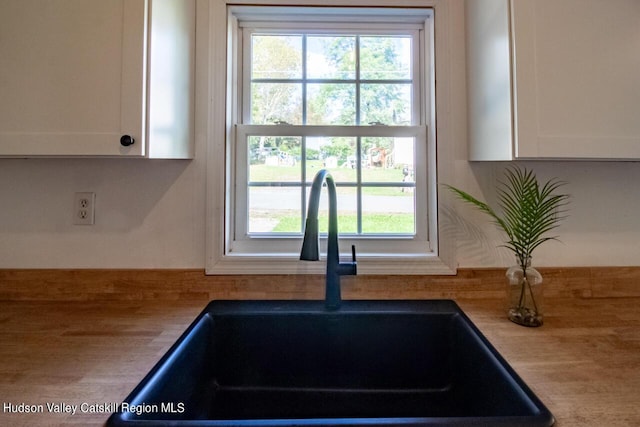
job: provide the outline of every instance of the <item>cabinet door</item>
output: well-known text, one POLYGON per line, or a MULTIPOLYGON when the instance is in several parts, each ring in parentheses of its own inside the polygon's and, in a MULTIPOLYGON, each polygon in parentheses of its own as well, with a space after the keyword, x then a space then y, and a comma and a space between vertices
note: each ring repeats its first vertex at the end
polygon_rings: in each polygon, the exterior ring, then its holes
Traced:
POLYGON ((516 150, 515 156, 520 158, 634 159, 640 159, 640 0, 512 0, 513 61, 515 82, 516 150))
POLYGON ((86 156, 105 155, 109 156, 144 155, 145 91, 146 0, 1 0, 0 6, 0 156, 36 156, 43 155, 86 156), (122 135, 131 135, 136 142, 128 147, 121 146, 120 140, 122 135))

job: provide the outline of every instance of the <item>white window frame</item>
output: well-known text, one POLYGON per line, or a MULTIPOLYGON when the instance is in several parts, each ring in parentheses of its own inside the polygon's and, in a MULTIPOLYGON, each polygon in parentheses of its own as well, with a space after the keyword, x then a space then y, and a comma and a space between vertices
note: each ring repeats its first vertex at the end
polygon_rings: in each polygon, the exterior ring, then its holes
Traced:
MULTIPOLYGON (((246 208, 242 201, 238 203, 234 189, 238 186, 246 186, 246 171, 237 171, 232 152, 244 144, 237 144, 237 139, 250 134, 276 131, 272 125, 248 125, 240 122, 242 111, 241 74, 235 67, 239 59, 234 45, 240 44, 237 18, 239 1, 229 5, 223 0, 210 0, 208 21, 210 62, 208 87, 211 94, 208 119, 207 228, 207 274, 323 273, 324 264, 298 261, 301 238, 279 237, 265 239, 257 237, 235 236, 236 209, 246 208)), ((437 69, 430 60, 421 65, 427 75, 420 90, 429 92, 420 106, 419 121, 412 126, 404 126, 403 132, 425 138, 424 150, 416 154, 427 163, 416 176, 416 180, 427 184, 427 189, 416 208, 416 236, 340 238, 340 246, 346 252, 354 243, 358 250, 359 274, 451 274, 455 272, 453 265, 453 242, 442 245, 438 223, 438 193, 436 184, 439 173, 436 168, 441 151, 436 147, 436 112, 441 109, 434 98, 436 86, 433 74, 437 69), (426 210, 429 221, 419 226, 419 212, 426 210)), ((385 9, 384 18, 404 22, 412 19, 403 9, 385 9)), ((289 130, 296 135, 327 132, 325 127, 289 126, 289 130)), ((427 1, 431 13, 446 17, 446 1, 427 1)), ((255 11, 257 18, 265 11, 259 6, 242 8, 243 20, 255 11)), ((433 38, 436 31, 435 18, 427 19, 424 33, 433 38)), ((325 8, 307 8, 311 13, 308 18, 297 16, 296 19, 311 19, 319 13, 336 12, 325 8)), ((372 0, 365 3, 373 8, 396 5, 386 1, 372 0)), ((360 132, 367 127, 373 132, 391 132, 399 128, 384 130, 377 126, 354 126, 360 132)), ((272 9, 279 14, 300 10, 298 1, 295 6, 272 9)), ((424 7, 426 2, 410 0, 405 7, 424 7)), ((338 15, 331 15, 331 19, 353 19, 342 13, 338 15)), ((249 4, 269 5, 269 1, 259 0, 249 4)), ((273 25, 273 17, 264 21, 262 25, 273 25)), ((434 52, 426 50, 423 54, 429 59, 434 52)), ((429 49, 432 43, 423 43, 424 49, 429 49)), ((340 136, 344 136, 345 129, 340 129, 340 136)), ((277 131, 279 136, 284 130, 280 127, 277 131)), ((341 12, 354 9, 344 7, 341 12)))

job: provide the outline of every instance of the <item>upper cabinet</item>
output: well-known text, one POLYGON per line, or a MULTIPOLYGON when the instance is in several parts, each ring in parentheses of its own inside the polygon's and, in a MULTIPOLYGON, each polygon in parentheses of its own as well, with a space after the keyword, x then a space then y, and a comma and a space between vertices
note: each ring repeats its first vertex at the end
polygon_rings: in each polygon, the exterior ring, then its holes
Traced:
POLYGON ((640 1, 636 0, 496 0, 467 0, 466 5, 470 160, 561 159, 610 160, 627 160, 640 159, 640 1))
POLYGON ((195 41, 195 0, 1 0, 0 8, 0 156, 126 156, 156 158, 193 158, 193 125, 195 41))

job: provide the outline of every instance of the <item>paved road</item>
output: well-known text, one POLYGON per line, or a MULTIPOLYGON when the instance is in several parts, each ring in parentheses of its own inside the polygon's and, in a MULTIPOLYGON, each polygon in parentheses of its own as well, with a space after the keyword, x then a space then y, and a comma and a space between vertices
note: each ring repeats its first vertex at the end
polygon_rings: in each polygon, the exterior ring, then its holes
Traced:
MULTIPOLYGON (((284 188, 254 188, 251 190, 250 203, 250 209, 267 210, 296 210, 300 208, 300 193, 299 189, 284 188)), ((414 201, 413 197, 373 195, 363 195, 363 208, 365 212, 404 213, 414 213, 414 201)), ((356 211, 356 204, 357 202, 355 194, 337 194, 338 209, 342 211, 356 211)), ((323 209, 328 206, 327 194, 325 189, 321 195, 320 207, 323 209)))

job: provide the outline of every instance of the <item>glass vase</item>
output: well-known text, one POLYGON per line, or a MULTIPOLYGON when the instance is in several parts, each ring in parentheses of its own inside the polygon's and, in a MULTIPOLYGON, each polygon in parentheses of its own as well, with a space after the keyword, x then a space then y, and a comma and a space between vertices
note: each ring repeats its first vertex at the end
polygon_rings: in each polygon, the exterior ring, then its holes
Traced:
POLYGON ((543 280, 541 275, 535 268, 531 267, 531 260, 529 257, 525 262, 521 262, 509 268, 506 273, 508 284, 508 318, 513 322, 520 325, 531 327, 538 327, 543 325, 543 316, 542 305, 543 301, 542 288, 542 284, 543 280))

